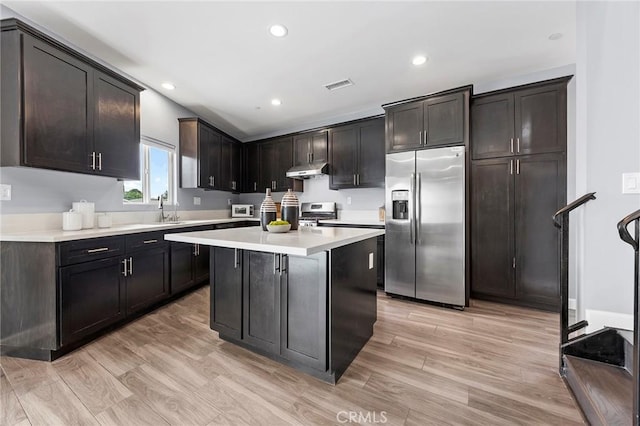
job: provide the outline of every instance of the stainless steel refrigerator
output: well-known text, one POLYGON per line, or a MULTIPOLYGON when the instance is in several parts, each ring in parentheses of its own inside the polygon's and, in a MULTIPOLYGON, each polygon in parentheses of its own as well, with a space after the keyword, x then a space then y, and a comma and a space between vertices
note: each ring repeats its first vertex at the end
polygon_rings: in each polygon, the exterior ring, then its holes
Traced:
POLYGON ((385 244, 385 292, 461 307, 466 304, 465 254, 465 170, 464 147, 460 146, 388 154, 386 157, 385 244))

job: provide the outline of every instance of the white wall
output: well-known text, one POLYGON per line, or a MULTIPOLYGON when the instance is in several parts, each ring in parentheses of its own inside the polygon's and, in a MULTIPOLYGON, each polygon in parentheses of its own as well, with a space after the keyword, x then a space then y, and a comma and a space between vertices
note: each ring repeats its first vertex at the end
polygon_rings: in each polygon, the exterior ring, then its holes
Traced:
POLYGON ((640 171, 640 2, 577 2, 577 60, 576 67, 578 79, 576 101, 577 158, 585 162, 577 171, 577 187, 597 192, 597 200, 589 203, 584 210, 580 291, 581 302, 579 315, 590 320, 591 330, 603 325, 632 326, 633 302, 633 253, 629 245, 622 242, 617 235, 616 224, 622 217, 640 208, 640 195, 621 194, 621 173, 640 171))

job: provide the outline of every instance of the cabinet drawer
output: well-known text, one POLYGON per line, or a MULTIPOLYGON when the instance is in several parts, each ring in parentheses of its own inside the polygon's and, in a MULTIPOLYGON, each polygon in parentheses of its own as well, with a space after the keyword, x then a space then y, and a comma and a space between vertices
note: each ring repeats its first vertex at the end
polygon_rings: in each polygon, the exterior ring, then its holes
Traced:
POLYGON ((91 239, 72 241, 59 244, 59 261, 61 266, 84 262, 93 260, 106 258, 123 254, 125 248, 124 237, 120 236, 115 236, 111 237, 106 237, 91 239))
POLYGON ((126 235, 125 238, 125 243, 126 251, 129 252, 133 250, 137 250, 143 248, 150 248, 163 246, 169 243, 164 240, 164 235, 170 231, 162 231, 147 232, 143 233, 126 235))

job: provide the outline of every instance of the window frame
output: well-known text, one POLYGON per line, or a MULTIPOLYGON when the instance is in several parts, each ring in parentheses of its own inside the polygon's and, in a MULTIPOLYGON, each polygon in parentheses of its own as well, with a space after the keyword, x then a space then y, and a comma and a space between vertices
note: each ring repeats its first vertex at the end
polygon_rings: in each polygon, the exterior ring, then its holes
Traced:
MULTIPOLYGON (((141 136, 140 141, 140 154, 142 158, 140 174, 140 179, 143 197, 141 202, 131 202, 127 203, 123 198, 123 205, 129 206, 136 205, 151 205, 157 203, 159 200, 152 200, 150 192, 151 182, 150 171, 150 157, 149 148, 151 147, 162 150, 167 152, 169 156, 168 173, 168 193, 167 198, 164 202, 165 205, 174 205, 177 197, 177 176, 176 172, 177 168, 177 163, 176 146, 148 136, 141 136)), ((123 187, 123 197, 125 192, 123 187)))

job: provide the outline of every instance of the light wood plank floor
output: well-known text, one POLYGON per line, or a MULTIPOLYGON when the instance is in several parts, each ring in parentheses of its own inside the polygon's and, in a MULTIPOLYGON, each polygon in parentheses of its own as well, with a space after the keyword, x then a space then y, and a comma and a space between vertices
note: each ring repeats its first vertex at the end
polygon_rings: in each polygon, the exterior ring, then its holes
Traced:
POLYGON ((402 425, 447 425, 582 424, 581 416, 557 372, 558 316, 553 314, 479 301, 463 312, 389 298, 381 292, 378 297, 378 319, 373 337, 335 387, 223 341, 208 327, 209 307, 209 288, 205 287, 114 332, 52 363, 1 358, 1 425, 88 425, 92 424, 115 425, 215 425, 341 424, 350 422, 402 425))

